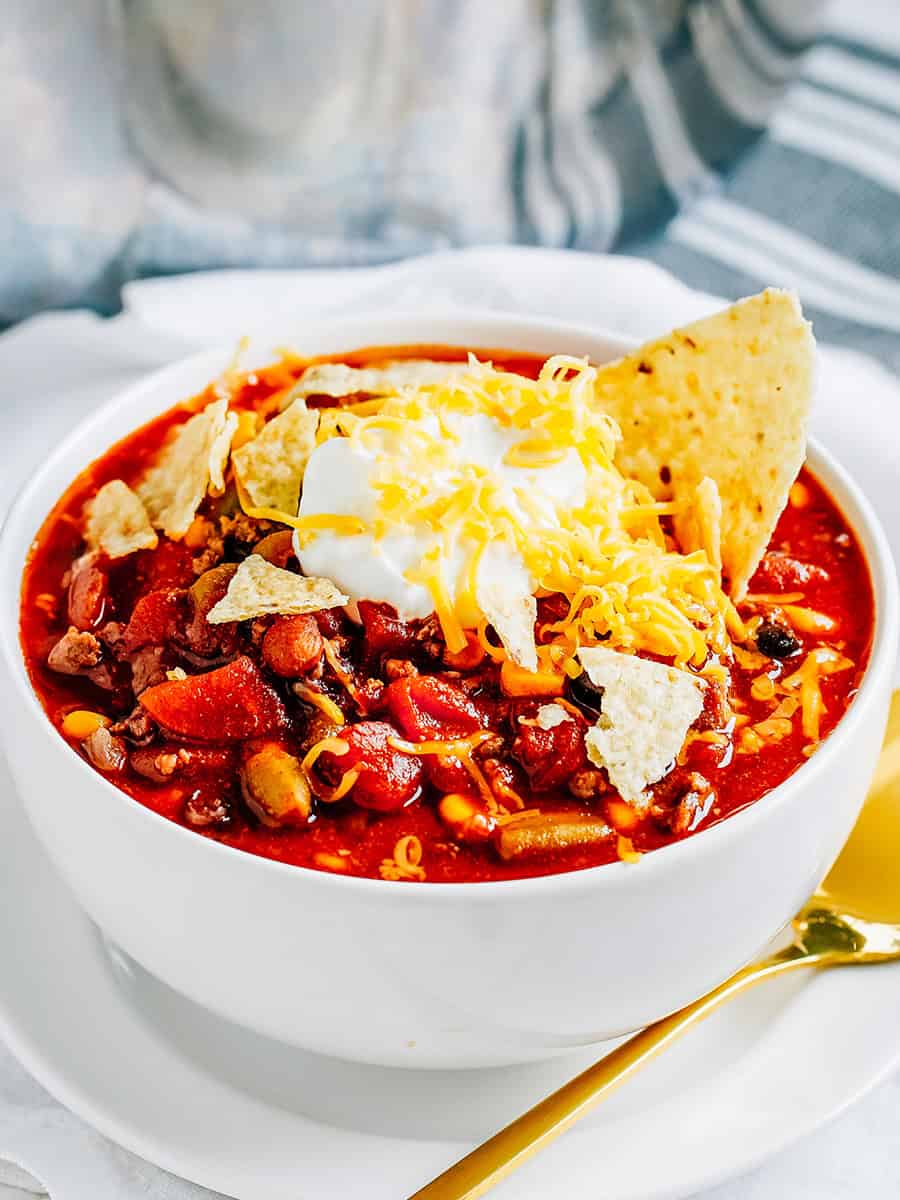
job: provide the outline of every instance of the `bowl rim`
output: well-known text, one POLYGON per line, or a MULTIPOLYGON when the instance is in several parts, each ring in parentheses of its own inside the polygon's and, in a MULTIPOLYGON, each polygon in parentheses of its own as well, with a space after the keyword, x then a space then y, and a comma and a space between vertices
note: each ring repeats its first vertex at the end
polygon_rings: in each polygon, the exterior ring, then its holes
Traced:
MULTIPOLYGON (((867 564, 874 596, 875 618, 869 658, 859 689, 837 725, 812 756, 776 787, 716 824, 642 856, 640 882, 717 853, 717 847, 740 839, 807 786, 814 786, 837 755, 846 751, 885 675, 893 671, 897 653, 900 600, 896 573, 886 535, 869 501, 851 475, 813 438, 808 438, 807 459, 812 470, 833 497, 858 539, 867 564), (857 511, 852 519, 845 511, 848 503, 857 511)), ((438 903, 472 899, 486 902, 553 891, 577 891, 619 887, 636 876, 633 863, 615 862, 582 869, 505 880, 446 882, 395 882, 361 876, 345 876, 263 857, 203 836, 150 809, 98 773, 66 743, 52 723, 28 677, 19 637, 20 587, 16 586, 12 615, 0 608, 0 643, 8 674, 26 711, 57 749, 66 748, 65 760, 118 802, 127 802, 137 823, 148 822, 163 836, 189 840, 196 855, 210 855, 239 870, 287 874, 298 880, 297 886, 350 889, 382 900, 409 894, 408 903, 419 903, 425 897, 438 903)), ((305 342, 354 330, 346 352, 365 347, 432 345, 500 350, 505 335, 515 339, 535 335, 608 343, 614 352, 626 353, 639 342, 599 326, 486 310, 462 311, 363 313, 305 323, 270 342, 253 343, 262 360, 295 338, 305 342), (355 331, 370 326, 379 334, 377 340, 363 341, 355 331), (484 337, 453 334, 452 329, 484 329, 484 337), (433 327, 441 332, 409 338, 410 330, 433 327), (382 332, 396 329, 396 339, 386 341, 382 332)), ((108 418, 125 406, 137 405, 145 395, 174 387, 179 377, 210 364, 209 379, 216 377, 216 365, 234 359, 233 342, 195 351, 136 380, 79 420, 34 472, 7 511, 0 529, 0 571, 6 562, 20 582, 24 563, 12 552, 11 541, 23 522, 30 531, 28 546, 50 513, 42 507, 32 515, 35 499, 83 439, 102 432, 108 418)), ((106 451, 100 450, 63 479, 58 498, 84 468, 106 451)), ((166 408, 179 403, 173 395, 166 408)))

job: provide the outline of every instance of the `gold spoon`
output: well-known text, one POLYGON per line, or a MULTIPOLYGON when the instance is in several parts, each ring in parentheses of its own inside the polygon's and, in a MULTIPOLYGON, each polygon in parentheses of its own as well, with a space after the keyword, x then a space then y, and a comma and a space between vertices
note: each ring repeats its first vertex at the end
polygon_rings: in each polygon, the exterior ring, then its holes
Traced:
POLYGON ((789 947, 744 968, 707 995, 641 1031, 512 1122, 409 1198, 413 1200, 475 1200, 575 1123, 652 1058, 723 1003, 756 983, 797 969, 880 963, 900 959, 900 873, 897 869, 900 830, 900 690, 894 695, 884 748, 868 798, 850 838, 824 882, 793 921, 794 941, 789 947))

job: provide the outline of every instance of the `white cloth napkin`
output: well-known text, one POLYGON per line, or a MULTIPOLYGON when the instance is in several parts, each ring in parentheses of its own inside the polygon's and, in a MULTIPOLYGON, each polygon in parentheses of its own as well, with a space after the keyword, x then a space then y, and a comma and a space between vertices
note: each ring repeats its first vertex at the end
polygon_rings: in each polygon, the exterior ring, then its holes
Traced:
MULTIPOLYGON (((320 316, 392 311, 488 308, 594 324, 629 336, 648 337, 715 309, 722 301, 690 290, 658 268, 641 260, 535 249, 501 248, 450 252, 388 266, 358 270, 214 272, 134 283, 126 288, 124 313, 106 321, 82 311, 38 316, 0 337, 0 445, 12 448, 0 473, 0 513, 5 511, 18 486, 49 449, 83 415, 144 374, 198 348, 231 340, 273 324, 281 328, 320 316)), ((55 1102, 0 1048, 0 1196, 25 1196, 48 1189, 54 1200, 194 1200, 212 1194, 178 1180, 115 1147, 55 1102)), ((823 347, 814 430, 861 482, 887 528, 896 559, 900 562, 900 382, 876 362, 854 352, 823 347)), ((800 1148, 751 1178, 716 1190, 719 1200, 771 1200, 789 1194, 798 1197, 888 1195, 875 1187, 876 1173, 868 1190, 832 1190, 827 1153, 812 1159, 800 1148)), ((860 1123, 859 1136, 867 1139, 875 1121, 886 1136, 897 1129, 889 1114, 900 1089, 893 1083, 888 1105, 884 1088, 868 1103, 872 1116, 860 1123)), ((872 1166, 873 1146, 869 1144, 866 1161, 872 1166)))

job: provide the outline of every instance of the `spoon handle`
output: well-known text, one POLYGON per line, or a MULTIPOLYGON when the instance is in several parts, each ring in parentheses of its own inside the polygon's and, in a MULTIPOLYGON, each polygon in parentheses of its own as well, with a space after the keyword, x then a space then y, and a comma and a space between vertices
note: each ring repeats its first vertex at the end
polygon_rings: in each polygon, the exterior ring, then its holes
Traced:
POLYGON ((824 955, 808 955, 793 945, 769 958, 747 966, 705 996, 638 1033, 506 1126, 411 1196, 408 1200, 475 1200, 593 1109, 596 1105, 688 1029, 702 1020, 723 1002, 755 984, 798 967, 823 965, 824 955))

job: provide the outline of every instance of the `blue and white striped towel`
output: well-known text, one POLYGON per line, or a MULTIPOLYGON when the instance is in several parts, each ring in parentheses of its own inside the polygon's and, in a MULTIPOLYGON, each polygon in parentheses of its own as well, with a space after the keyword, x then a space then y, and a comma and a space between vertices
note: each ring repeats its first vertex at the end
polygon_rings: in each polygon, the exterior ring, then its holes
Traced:
POLYGON ((423 31, 422 53, 440 46, 422 95, 412 95, 402 138, 390 150, 388 172, 357 169, 337 191, 327 227, 313 235, 295 222, 262 221, 190 200, 203 180, 182 178, 180 191, 159 178, 129 146, 121 116, 135 81, 122 77, 121 33, 108 0, 7 0, 0 48, 0 88, 10 120, 0 127, 0 321, 11 322, 42 308, 87 305, 103 313, 117 310, 122 283, 132 278, 219 266, 358 266, 457 245, 522 242, 596 250, 613 248, 648 256, 706 291, 735 297, 770 281, 797 287, 822 337, 868 350, 900 368, 900 18, 897 0, 837 0, 828 8, 824 35, 804 58, 820 27, 822 0, 512 0, 501 8, 462 0, 442 7, 444 25, 423 31))

